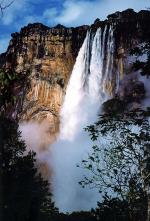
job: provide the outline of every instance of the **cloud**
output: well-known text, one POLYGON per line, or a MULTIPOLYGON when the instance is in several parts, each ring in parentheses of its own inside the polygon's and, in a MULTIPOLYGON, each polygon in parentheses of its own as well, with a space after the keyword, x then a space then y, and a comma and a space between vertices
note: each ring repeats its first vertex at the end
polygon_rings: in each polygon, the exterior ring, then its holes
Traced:
MULTIPOLYGON (((5 52, 8 46, 9 42, 9 41, 11 38, 11 33, 13 32, 20 31, 21 28, 29 23, 39 22, 40 21, 44 23, 44 16, 43 18, 40 14, 40 11, 36 9, 39 7, 40 3, 42 3, 41 0, 37 0, 35 4, 33 0, 15 0, 14 3, 4 11, 4 15, 2 16, 0 16, 0 27, 1 31, 0 38, 0 53, 1 53, 5 52)), ((10 2, 10 0, 5 0, 5 2, 6 4, 10 2)))
MULTIPOLYGON (((65 0, 63 4, 63 6, 62 10, 57 13, 58 14, 54 19, 55 23, 59 23, 63 24, 67 26, 76 26, 84 24, 92 24, 93 22, 97 17, 101 19, 106 19, 107 15, 116 11, 120 11, 124 10, 128 8, 132 8, 136 11, 138 11, 142 9, 145 9, 150 6, 150 4, 149 0, 125 0, 127 1, 119 0, 97 0, 93 1, 85 0, 77 0, 79 1, 73 0, 65 0)), ((47 17, 48 15, 48 9, 47 11, 47 17)))
MULTIPOLYGON (((43 19, 43 23, 44 22, 44 18, 41 17, 41 12, 43 9, 42 7, 43 5, 41 0, 36 0, 36 2, 33 0, 15 0, 11 6, 7 8, 6 9, 4 12, 4 16, 0 17, 0 20, 2 25, 10 27, 11 24, 15 29, 17 27, 18 29, 23 25, 27 24, 27 22, 34 22, 43 19), (41 5, 41 9, 40 7, 41 5)), ((8 1, 10 0, 6 0, 8 1)))
MULTIPOLYGON (((85 7, 85 3, 84 2, 80 2, 76 4, 74 1, 65 1, 63 7, 64 5, 64 11, 63 9, 61 13, 58 17, 57 16, 55 20, 64 24, 68 24, 69 22, 69 24, 75 21, 81 16, 82 16, 83 11, 85 7)), ((88 1, 87 3, 86 1, 86 8, 89 4, 88 1)))
MULTIPOLYGON (((77 26, 85 24, 92 24, 96 18, 105 19, 107 15, 116 11, 121 11, 128 8, 133 8, 137 11, 142 9, 146 9, 146 7, 150 7, 150 0, 125 0, 127 1, 119 0, 54 0, 48 0, 46 4, 43 4, 43 0, 36 0, 36 2, 33 0, 15 0, 11 6, 5 10, 3 17, 0 17, 0 26, 1 32, 3 36, 0 37, 0 43, 4 43, 0 47, 0 52, 2 52, 6 49, 6 45, 8 41, 8 34, 10 35, 12 32, 19 31, 21 27, 25 26, 29 23, 40 22, 49 26, 53 26, 59 23, 66 26, 77 26)), ((9 2, 11 0, 4 0, 9 2)))
POLYGON ((43 14, 43 19, 45 20, 49 19, 48 20, 51 20, 49 22, 52 20, 50 19, 54 19, 57 15, 58 12, 56 8, 49 8, 51 9, 46 9, 43 14))
POLYGON ((26 11, 29 11, 28 7, 26 6, 28 6, 28 2, 27 1, 17 0, 15 1, 14 2, 14 3, 4 11, 4 15, 5 16, 1 17, 1 22, 5 25, 9 25, 13 23, 16 19, 18 16, 19 14, 19 16, 24 14, 28 12, 26 11))

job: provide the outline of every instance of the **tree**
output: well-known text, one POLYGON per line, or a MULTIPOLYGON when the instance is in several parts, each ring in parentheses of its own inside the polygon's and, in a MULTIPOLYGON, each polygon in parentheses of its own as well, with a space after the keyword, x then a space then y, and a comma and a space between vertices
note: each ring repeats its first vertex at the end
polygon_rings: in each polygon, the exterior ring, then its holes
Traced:
POLYGON ((133 214, 133 212, 132 208, 130 206, 129 202, 126 200, 122 200, 118 198, 114 198, 108 197, 107 195, 103 198, 105 199, 101 202, 98 202, 97 208, 92 210, 92 214, 96 217, 96 220, 103 221, 125 221, 145 221, 146 219, 146 211, 145 202, 141 202, 139 198, 139 202, 136 205, 136 209, 133 214), (139 209, 138 207, 139 205, 139 209))
POLYGON ((130 206, 130 210, 132 214, 134 214, 140 199, 141 202, 145 202, 145 206, 143 209, 147 207, 147 197, 149 189, 150 181, 150 125, 148 117, 150 116, 150 110, 149 107, 146 111, 138 109, 126 113, 114 114, 110 115, 110 113, 108 114, 101 115, 98 120, 95 124, 87 127, 86 129, 89 133, 91 138, 96 144, 92 147, 93 151, 89 154, 88 159, 82 161, 82 166, 86 169, 90 171, 91 175, 87 177, 86 175, 80 183, 82 186, 89 185, 92 187, 97 187, 103 196, 108 195, 117 197, 128 202, 130 206), (100 146, 96 143, 99 142, 100 146))
POLYGON ((9 116, 11 116, 12 112, 17 112, 17 114, 18 114, 20 110, 22 105, 21 105, 23 98, 23 94, 29 87, 29 79, 28 81, 29 72, 19 74, 15 72, 10 70, 8 71, 0 70, 0 115, 9 116), (20 97, 20 91, 22 92, 20 97), (17 106, 17 110, 16 110, 16 106, 17 106))
POLYGON ((137 47, 133 48, 130 52, 130 54, 136 56, 136 60, 133 64, 133 70, 136 71, 140 71, 141 75, 144 75, 148 77, 150 76, 150 30, 148 30, 146 25, 143 22, 142 27, 143 31, 142 32, 140 41, 137 47), (145 43, 140 43, 140 42, 144 42, 145 43))
POLYGON ((133 70, 135 71, 139 71, 140 69, 140 74, 143 75, 149 76, 150 74, 150 41, 148 41, 143 45, 139 46, 133 49, 132 49, 130 54, 132 55, 136 55, 136 60, 133 64, 133 70), (146 56, 145 60, 139 58, 143 56, 144 55, 146 56))
POLYGON ((57 212, 57 209, 55 209, 54 204, 51 200, 51 195, 49 191, 49 185, 47 181, 43 180, 41 176, 38 172, 35 166, 35 154, 32 152, 26 153, 26 148, 24 142, 21 140, 20 133, 18 133, 18 126, 15 122, 3 117, 0 117, 0 176, 1 180, 0 185, 0 220, 9 221, 35 221, 48 221, 55 218, 54 217, 57 212))
POLYGON ((15 0, 8 1, 6 0, 1 0, 0 3, 0 8, 1 14, 3 17, 4 11, 5 10, 11 6, 14 2, 15 0))
POLYGON ((19 78, 18 75, 12 72, 5 72, 2 70, 0 70, 0 105, 1 111, 4 110, 6 110, 6 105, 7 107, 10 102, 11 102, 12 105, 14 105, 16 98, 15 94, 13 92, 14 83, 16 83, 17 82, 19 78))
POLYGON ((27 153, 25 143, 21 139, 20 133, 18 131, 18 123, 15 121, 8 118, 7 114, 8 106, 16 106, 17 94, 15 88, 17 86, 22 87, 23 86, 22 82, 26 81, 28 87, 28 82, 27 80, 28 74, 22 74, 21 76, 12 71, 6 72, 1 70, 0 73, 0 220, 9 221, 31 221, 48 221, 52 219, 54 220, 56 215, 58 211, 54 206, 54 204, 51 199, 52 197, 49 191, 50 186, 48 182, 42 178, 37 169, 35 165, 36 160, 35 157, 35 153, 31 152, 27 153))

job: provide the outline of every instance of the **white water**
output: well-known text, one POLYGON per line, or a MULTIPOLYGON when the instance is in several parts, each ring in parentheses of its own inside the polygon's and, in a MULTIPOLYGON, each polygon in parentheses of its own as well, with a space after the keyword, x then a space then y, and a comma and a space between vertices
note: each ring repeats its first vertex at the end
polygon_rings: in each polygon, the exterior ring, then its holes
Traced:
MULTIPOLYGON (((53 178, 52 187, 53 185, 54 198, 57 207, 59 207, 60 211, 68 211, 87 210, 95 207, 100 196, 96 190, 92 190, 88 188, 82 189, 78 183, 78 182, 82 180, 85 170, 76 167, 85 157, 90 150, 92 143, 88 135, 84 132, 83 128, 88 125, 96 121, 102 103, 109 98, 106 89, 103 85, 104 77, 107 82, 108 68, 111 68, 112 60, 112 55, 109 55, 109 58, 106 63, 107 71, 105 77, 103 72, 105 47, 106 27, 103 33, 99 27, 93 39, 89 31, 80 50, 69 81, 63 106, 61 112, 61 118, 60 135, 58 140, 51 150, 51 165, 53 169, 53 178)), ((112 37, 108 35, 107 52, 110 54, 111 47, 112 37)), ((112 34, 112 29, 108 31, 112 34)))
POLYGON ((60 138, 66 140, 70 140, 74 139, 74 137, 78 130, 79 125, 83 125, 87 118, 87 114, 83 111, 84 104, 87 98, 86 89, 86 81, 88 78, 89 55, 90 39, 90 33, 88 32, 84 42, 80 50, 75 64, 69 81, 63 106, 60 114, 61 120, 60 134, 60 138))

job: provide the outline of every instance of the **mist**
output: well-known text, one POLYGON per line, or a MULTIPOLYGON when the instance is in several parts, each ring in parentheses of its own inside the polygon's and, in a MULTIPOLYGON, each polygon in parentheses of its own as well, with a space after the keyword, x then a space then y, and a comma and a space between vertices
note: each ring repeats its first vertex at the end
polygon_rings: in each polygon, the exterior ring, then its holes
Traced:
POLYGON ((50 154, 50 166, 53 170, 53 174, 51 182, 52 182, 52 188, 56 205, 62 212, 68 212, 84 210, 89 210, 97 205, 97 202, 100 198, 100 196, 97 189, 91 189, 88 187, 82 188, 79 184, 80 181, 83 180, 83 176, 88 172, 86 170, 80 167, 77 167, 77 165, 81 165, 81 161, 87 157, 87 153, 91 151, 92 143, 88 135, 84 131, 80 131, 80 132, 73 141, 63 141, 61 140, 52 146, 50 154))
POLYGON ((56 138, 54 135, 50 133, 50 125, 49 121, 45 120, 44 121, 40 123, 32 121, 27 122, 23 122, 19 124, 19 130, 21 133, 21 139, 25 141, 26 145, 26 153, 28 153, 30 151, 34 151, 36 154, 36 165, 39 171, 42 175, 44 179, 48 179, 50 182, 50 178, 52 173, 51 167, 50 169, 48 161, 49 162, 48 157, 49 159, 49 154, 50 144, 53 143, 56 138))

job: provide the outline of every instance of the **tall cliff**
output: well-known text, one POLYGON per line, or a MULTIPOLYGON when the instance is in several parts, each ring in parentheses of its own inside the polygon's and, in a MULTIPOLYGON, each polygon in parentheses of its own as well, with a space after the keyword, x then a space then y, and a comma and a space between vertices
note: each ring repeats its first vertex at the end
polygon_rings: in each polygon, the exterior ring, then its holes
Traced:
MULTIPOLYGON (((19 75, 24 74, 28 75, 28 79, 29 87, 19 88, 24 92, 19 95, 21 107, 21 111, 19 114, 20 121, 29 121, 34 120, 40 122, 44 120, 48 121, 50 126, 50 132, 55 134, 59 129, 59 113, 65 93, 65 91, 76 57, 86 35, 88 28, 94 34, 99 26, 104 30, 106 26, 113 25, 115 46, 114 47, 113 56, 114 67, 112 73, 112 78, 107 83, 107 87, 110 94, 114 97, 117 78, 119 76, 120 81, 128 76, 128 74, 132 72, 130 50, 139 44, 143 44, 145 42, 144 35, 149 31, 150 17, 150 12, 144 10, 137 13, 130 9, 122 12, 117 12, 111 15, 104 21, 97 19, 91 27, 85 25, 77 28, 67 28, 61 25, 57 25, 55 28, 50 28, 39 23, 31 24, 21 29, 20 33, 13 33, 10 43, 6 52, 0 56, 0 68, 14 71, 19 75)), ((122 85, 119 94, 122 97, 131 97, 135 100, 144 94, 143 83, 134 78, 129 78, 128 80, 132 81, 131 87, 127 84, 122 85)), ((106 31, 106 38, 108 38, 108 28, 106 31)), ((109 58, 106 54, 105 58, 106 62, 109 58)), ((107 43, 105 47, 107 51, 107 43)))
MULTIPOLYGON (((105 57, 106 63, 109 58, 113 52, 113 67, 111 75, 109 80, 107 83, 107 87, 109 92, 113 97, 117 94, 121 98, 132 102, 137 101, 137 102, 144 97, 145 92, 143 83, 139 81, 138 75, 133 68, 133 63, 138 59, 147 59, 146 56, 140 57, 131 54, 132 49, 145 44, 148 39, 150 35, 149 27, 150 19, 150 11, 143 10, 137 13, 132 9, 128 9, 122 12, 117 12, 108 16, 106 21, 101 21, 97 18, 95 22, 91 27, 94 33, 98 27, 103 27, 103 31, 106 26, 113 26, 113 38, 114 46, 110 54, 107 54, 107 44, 105 47, 106 55, 105 57), (118 86, 115 84, 119 84, 118 86)), ((109 27, 106 33, 106 41, 107 43, 108 33, 109 27)))
POLYGON ((28 83, 29 81, 29 87, 21 96, 22 102, 21 112, 19 117, 21 121, 26 121, 34 119, 39 122, 46 119, 50 122, 51 132, 58 131, 59 119, 58 115, 62 102, 65 93, 65 89, 79 49, 80 48, 85 37, 88 26, 84 26, 76 28, 67 28, 61 25, 57 25, 56 27, 52 28, 47 27, 39 23, 29 24, 28 26, 21 29, 20 33, 13 33, 9 46, 6 53, 1 55, 1 66, 6 70, 10 69, 20 74, 24 73, 29 74, 28 83))

